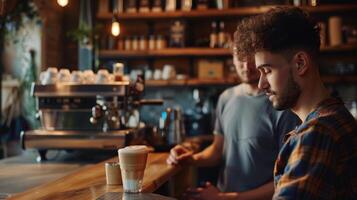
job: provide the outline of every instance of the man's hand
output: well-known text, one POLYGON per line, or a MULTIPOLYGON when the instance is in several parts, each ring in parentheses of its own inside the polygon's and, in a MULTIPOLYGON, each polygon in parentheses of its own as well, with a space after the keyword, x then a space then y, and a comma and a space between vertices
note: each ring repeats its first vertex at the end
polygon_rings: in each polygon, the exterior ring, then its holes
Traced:
POLYGON ((220 200, 221 198, 221 193, 219 189, 214 186, 209 182, 206 182, 204 187, 201 187, 192 189, 188 189, 183 195, 183 199, 194 200, 220 200))
POLYGON ((181 145, 176 145, 175 147, 170 150, 170 154, 168 158, 167 159, 167 164, 174 165, 176 165, 182 163, 187 163, 191 164, 193 161, 193 151, 181 145))

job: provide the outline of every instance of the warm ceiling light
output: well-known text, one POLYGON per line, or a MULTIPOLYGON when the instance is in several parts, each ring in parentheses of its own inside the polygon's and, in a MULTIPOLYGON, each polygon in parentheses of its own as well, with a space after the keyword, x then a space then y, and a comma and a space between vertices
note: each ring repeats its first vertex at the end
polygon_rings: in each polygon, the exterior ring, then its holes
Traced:
POLYGON ((65 7, 68 3, 68 0, 57 0, 57 2, 61 7, 65 7))
POLYGON ((111 32, 113 36, 118 36, 120 33, 120 25, 118 21, 113 21, 112 24, 111 28, 111 32))

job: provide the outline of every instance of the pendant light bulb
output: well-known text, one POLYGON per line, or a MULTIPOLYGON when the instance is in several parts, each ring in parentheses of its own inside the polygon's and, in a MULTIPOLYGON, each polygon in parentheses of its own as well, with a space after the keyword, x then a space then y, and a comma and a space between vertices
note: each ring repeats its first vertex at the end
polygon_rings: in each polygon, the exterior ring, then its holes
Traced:
POLYGON ((120 25, 118 21, 113 21, 112 24, 111 28, 111 32, 113 36, 118 36, 120 33, 120 25))
POLYGON ((65 7, 68 3, 68 0, 57 0, 57 2, 61 7, 65 7))

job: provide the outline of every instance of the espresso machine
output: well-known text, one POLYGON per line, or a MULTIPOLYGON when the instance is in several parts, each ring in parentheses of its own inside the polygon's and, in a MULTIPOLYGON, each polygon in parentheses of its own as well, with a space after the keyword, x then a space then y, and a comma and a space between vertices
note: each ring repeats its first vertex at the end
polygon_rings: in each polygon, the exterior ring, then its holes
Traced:
POLYGON ((140 118, 138 110, 140 106, 147 105, 163 105, 163 100, 155 100, 141 99, 141 94, 144 89, 144 83, 137 80, 134 82, 124 81, 101 84, 88 84, 68 83, 41 85, 43 84, 33 84, 32 90, 33 94, 37 101, 38 117, 40 121, 41 125, 40 129, 23 132, 21 136, 22 145, 24 149, 35 149, 39 151, 38 161, 46 160, 46 154, 49 149, 71 150, 82 149, 117 149, 132 144, 142 144, 146 129, 146 126, 140 123, 140 118))

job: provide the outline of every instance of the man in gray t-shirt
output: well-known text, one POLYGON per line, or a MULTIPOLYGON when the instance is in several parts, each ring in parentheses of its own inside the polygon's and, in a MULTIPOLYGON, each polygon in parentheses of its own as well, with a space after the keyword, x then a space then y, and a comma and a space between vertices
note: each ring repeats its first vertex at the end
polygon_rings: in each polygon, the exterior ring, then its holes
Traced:
POLYGON ((242 83, 223 92, 220 97, 217 107, 217 116, 214 133, 214 140, 212 144, 201 152, 195 154, 188 148, 182 145, 178 145, 171 149, 170 154, 167 160, 167 164, 176 164, 185 163, 192 164, 196 166, 222 166, 218 182, 218 188, 208 183, 203 187, 189 190, 186 194, 188 199, 249 199, 271 199, 274 191, 273 182, 273 168, 284 134, 294 129, 299 122, 298 117, 288 111, 275 111, 267 98, 258 88, 259 73, 255 67, 254 58, 249 58, 245 61, 239 61, 235 55, 233 58, 236 69, 242 83))
POLYGON ((218 188, 224 192, 241 192, 251 190, 269 182, 272 181, 273 169, 274 163, 281 145, 284 134, 294 129, 297 124, 298 120, 290 111, 275 111, 266 95, 262 93, 254 96, 244 94, 241 87, 237 86, 226 90, 220 97, 218 103, 216 113, 217 117, 215 125, 214 134, 223 136, 224 140, 223 154, 222 158, 223 162, 218 182, 218 188))

